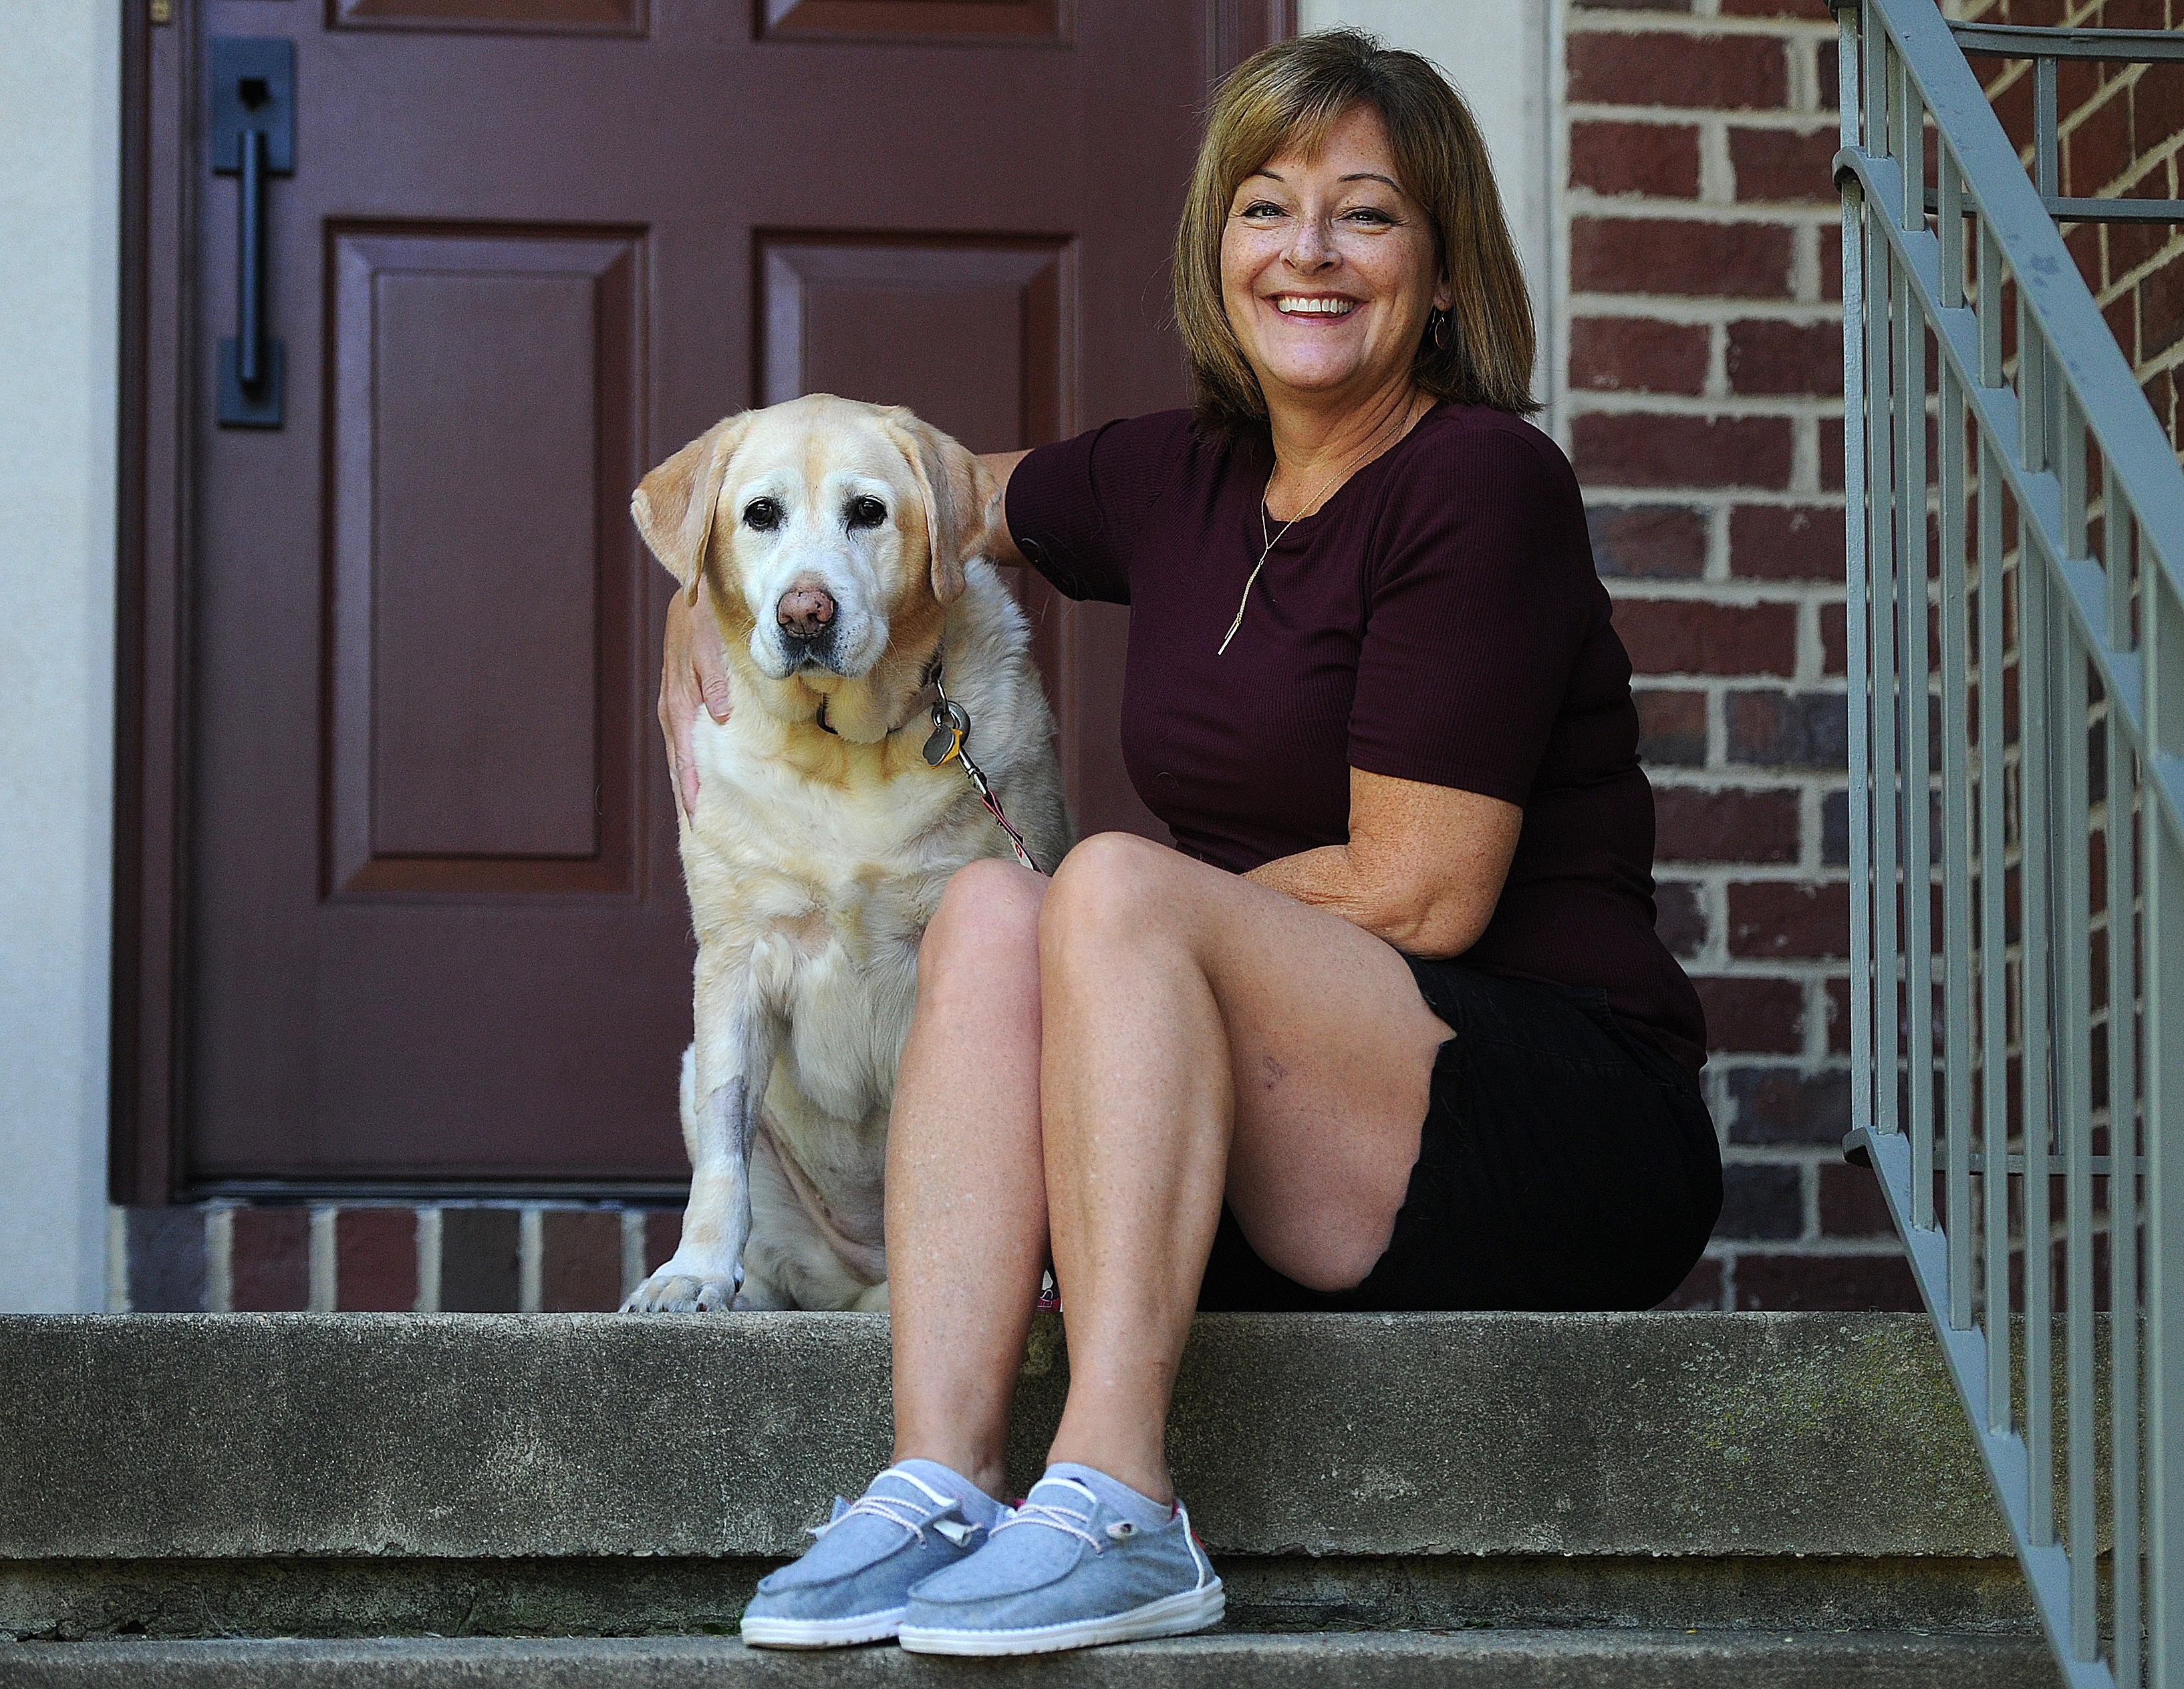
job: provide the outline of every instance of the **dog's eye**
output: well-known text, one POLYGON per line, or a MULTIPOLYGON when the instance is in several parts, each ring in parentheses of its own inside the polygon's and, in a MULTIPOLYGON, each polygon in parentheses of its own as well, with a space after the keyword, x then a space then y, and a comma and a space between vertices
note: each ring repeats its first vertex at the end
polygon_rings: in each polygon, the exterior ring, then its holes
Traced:
POLYGON ((850 501, 845 513, 848 525, 853 528, 868 528, 878 526, 886 520, 888 513, 885 505, 876 498, 863 495, 850 501))
POLYGON ((754 501, 745 508, 743 515, 745 524, 755 530, 764 531, 776 529, 781 522, 781 513, 777 505, 771 499, 760 498, 754 501))

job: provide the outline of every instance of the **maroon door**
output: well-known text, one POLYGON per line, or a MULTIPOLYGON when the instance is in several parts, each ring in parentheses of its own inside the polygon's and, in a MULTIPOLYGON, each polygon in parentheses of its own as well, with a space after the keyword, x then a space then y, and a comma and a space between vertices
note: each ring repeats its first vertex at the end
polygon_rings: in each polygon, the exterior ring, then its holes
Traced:
MULTIPOLYGON (((146 660, 147 782, 157 776, 160 709, 174 710, 173 836, 143 821, 141 859, 173 862, 171 998, 138 991, 137 1143, 125 1160, 175 1189, 661 1183, 683 1175, 672 1083, 688 1025, 690 935, 652 700, 668 577, 645 557, 625 513, 642 471, 726 412, 816 389, 911 404, 978 450, 1011 449, 1183 398, 1165 265, 1209 75, 1254 39, 1217 0, 202 0, 150 44, 149 462, 175 464, 179 540, 165 576, 156 543, 146 558, 147 638, 170 590, 176 676, 146 660), (267 185, 269 325, 285 348, 281 428, 217 425, 219 341, 236 334, 237 180, 212 174, 204 105, 214 36, 294 41, 295 169, 267 185), (163 263, 173 269, 173 440, 159 408, 163 263), (161 247, 162 128, 181 140, 171 250, 161 247)), ((1073 609, 1032 590, 1079 827, 1154 827, 1123 781, 1114 735, 1122 614, 1073 609)), ((157 976, 160 923, 147 915, 124 973, 157 976)))

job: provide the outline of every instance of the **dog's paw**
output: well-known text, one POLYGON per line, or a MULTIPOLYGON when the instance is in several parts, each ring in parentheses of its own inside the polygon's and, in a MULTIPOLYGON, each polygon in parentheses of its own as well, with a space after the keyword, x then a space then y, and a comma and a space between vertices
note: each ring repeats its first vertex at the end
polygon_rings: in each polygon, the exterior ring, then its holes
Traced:
POLYGON ((722 1273, 699 1264, 671 1259, 643 1282, 621 1306, 624 1313, 706 1313, 724 1311, 733 1307, 744 1275, 738 1269, 722 1273))

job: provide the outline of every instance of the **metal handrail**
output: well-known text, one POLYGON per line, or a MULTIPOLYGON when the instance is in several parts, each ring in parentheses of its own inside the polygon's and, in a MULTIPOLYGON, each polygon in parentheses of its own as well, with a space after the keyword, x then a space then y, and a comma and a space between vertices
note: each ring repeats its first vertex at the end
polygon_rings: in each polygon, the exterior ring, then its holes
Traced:
POLYGON ((1969 56, 2028 58, 2034 64, 2035 131, 2032 173, 2048 214, 2062 220, 2156 224, 2184 223, 2184 201, 2089 197, 2065 197, 2060 195, 2059 93, 2058 64, 2063 58, 2120 63, 2184 62, 2184 32, 2128 30, 2060 29, 1953 22, 1950 26, 1958 48, 1969 56))
POLYGON ((2029 180, 1964 55, 1964 46, 2034 57, 2132 57, 2114 32, 1953 34, 1931 0, 1840 0, 1848 562, 1853 1155, 1870 1158, 1907 1246, 2052 1645, 2073 1689, 2184 1689, 2184 474, 2051 221, 2054 182, 2029 180), (1927 119, 1937 142, 1929 199, 1927 119))

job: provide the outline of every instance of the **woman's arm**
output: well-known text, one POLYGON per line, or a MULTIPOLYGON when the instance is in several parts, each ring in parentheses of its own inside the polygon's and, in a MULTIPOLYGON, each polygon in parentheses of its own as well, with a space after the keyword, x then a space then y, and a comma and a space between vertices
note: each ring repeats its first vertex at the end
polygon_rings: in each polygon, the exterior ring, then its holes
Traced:
POLYGON ((1015 467, 1029 453, 1027 450, 1007 453, 980 454, 980 460, 993 475, 998 488, 989 510, 989 543, 986 554, 994 564, 1016 567, 1028 567, 1028 562, 1017 547, 1005 520, 1006 486, 1015 467))
POLYGON ((1492 916, 1518 842, 1524 812, 1514 804, 1469 792, 1353 769, 1351 773, 1350 842, 1312 849, 1267 863, 1245 876, 1304 903, 1329 909, 1407 953, 1424 958, 1460 955, 1479 940, 1492 916))
MULTIPOLYGON (((710 613, 701 580, 694 603, 679 591, 671 599, 664 631, 662 675, 658 708, 675 789, 686 814, 694 808, 699 784, 694 758, 694 723, 701 703, 717 722, 725 722, 730 714, 730 688, 716 621, 710 613)), ((1011 474, 1028 452, 984 454, 981 459, 996 480, 997 492, 989 510, 990 530, 988 555, 994 563, 1023 568, 1028 563, 1017 547, 1004 520, 1006 488, 1011 474)))

